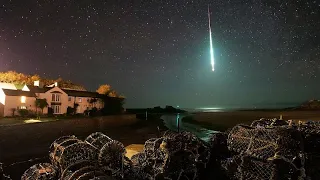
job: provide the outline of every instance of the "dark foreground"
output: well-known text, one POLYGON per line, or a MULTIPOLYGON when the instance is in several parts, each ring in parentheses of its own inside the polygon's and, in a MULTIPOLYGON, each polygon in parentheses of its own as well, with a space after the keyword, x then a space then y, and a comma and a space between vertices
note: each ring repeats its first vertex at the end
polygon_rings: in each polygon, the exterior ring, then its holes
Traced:
POLYGON ((125 146, 134 143, 143 143, 149 138, 156 137, 158 133, 157 128, 157 123, 151 124, 143 124, 133 117, 127 117, 113 117, 105 119, 98 119, 64 120, 52 122, 17 125, 13 126, 0 126, 0 162, 2 162, 4 167, 4 172, 8 175, 10 175, 12 179, 20 179, 20 178, 24 171, 32 165, 41 162, 49 162, 48 155, 50 144, 56 139, 62 136, 70 135, 74 135, 82 139, 83 139, 93 132, 101 132, 109 136, 122 142, 125 146))

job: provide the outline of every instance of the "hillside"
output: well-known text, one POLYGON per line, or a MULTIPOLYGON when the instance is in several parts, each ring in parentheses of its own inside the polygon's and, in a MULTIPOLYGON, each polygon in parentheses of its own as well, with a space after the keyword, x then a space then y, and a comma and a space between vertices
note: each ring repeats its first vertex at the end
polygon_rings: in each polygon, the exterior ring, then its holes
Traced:
POLYGON ((295 109, 302 110, 320 110, 320 100, 311 100, 303 103, 298 107, 295 109))

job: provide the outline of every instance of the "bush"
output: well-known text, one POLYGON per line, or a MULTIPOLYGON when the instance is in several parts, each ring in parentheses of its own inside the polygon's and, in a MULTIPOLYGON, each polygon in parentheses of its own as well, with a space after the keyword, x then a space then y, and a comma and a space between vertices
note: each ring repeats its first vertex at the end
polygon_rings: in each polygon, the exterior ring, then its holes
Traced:
POLYGON ((123 110, 124 99, 120 98, 111 97, 105 96, 103 100, 104 102, 104 108, 102 109, 102 113, 105 115, 112 115, 119 114, 123 113, 124 109, 123 110))
POLYGON ((21 117, 26 117, 29 113, 30 112, 26 109, 19 109, 18 112, 21 117))
POLYGON ((69 106, 67 109, 67 115, 71 115, 75 114, 76 110, 76 109, 69 106))

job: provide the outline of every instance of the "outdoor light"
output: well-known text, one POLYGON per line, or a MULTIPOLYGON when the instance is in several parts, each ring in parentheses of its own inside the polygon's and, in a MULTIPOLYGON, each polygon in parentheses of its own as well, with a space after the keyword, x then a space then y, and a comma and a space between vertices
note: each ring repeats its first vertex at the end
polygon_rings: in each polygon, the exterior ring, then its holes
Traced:
POLYGON ((26 103, 26 96, 21 96, 21 103, 26 103))

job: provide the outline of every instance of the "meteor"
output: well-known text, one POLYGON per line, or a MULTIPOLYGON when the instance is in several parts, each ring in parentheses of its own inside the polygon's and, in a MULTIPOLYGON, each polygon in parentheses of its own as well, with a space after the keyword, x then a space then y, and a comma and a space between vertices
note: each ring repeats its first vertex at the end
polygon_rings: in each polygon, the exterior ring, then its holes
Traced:
POLYGON ((209 24, 208 22, 209 26, 209 30, 210 42, 210 55, 212 70, 212 71, 216 70, 214 68, 214 57, 213 44, 212 39, 211 24, 210 17, 210 13, 209 4, 208 7, 208 18, 209 24))

